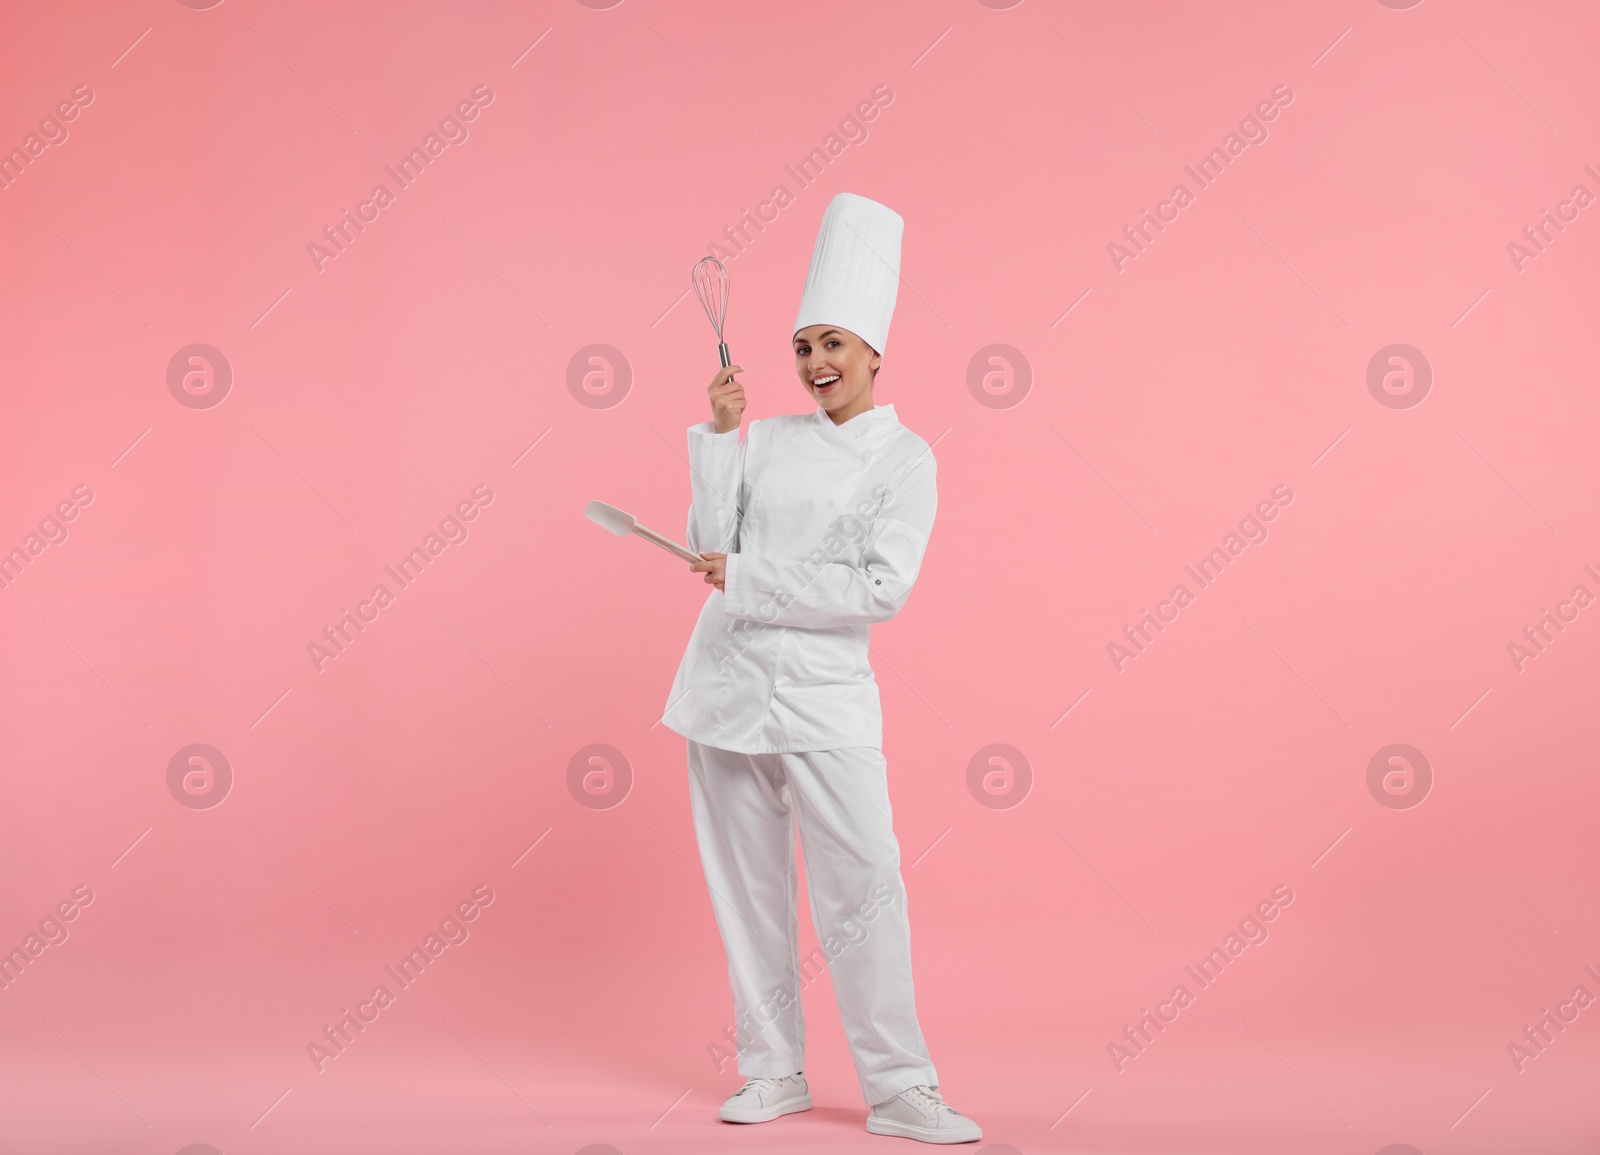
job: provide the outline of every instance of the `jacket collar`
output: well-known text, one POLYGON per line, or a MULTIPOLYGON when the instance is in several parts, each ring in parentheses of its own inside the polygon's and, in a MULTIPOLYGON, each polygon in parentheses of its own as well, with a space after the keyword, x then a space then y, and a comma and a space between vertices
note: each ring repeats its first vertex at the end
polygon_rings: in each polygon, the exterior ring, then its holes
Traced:
POLYGON ((898 423, 898 418, 892 403, 875 406, 841 424, 836 424, 827 414, 826 410, 819 405, 814 412, 812 419, 822 430, 825 435, 857 438, 871 430, 898 423))

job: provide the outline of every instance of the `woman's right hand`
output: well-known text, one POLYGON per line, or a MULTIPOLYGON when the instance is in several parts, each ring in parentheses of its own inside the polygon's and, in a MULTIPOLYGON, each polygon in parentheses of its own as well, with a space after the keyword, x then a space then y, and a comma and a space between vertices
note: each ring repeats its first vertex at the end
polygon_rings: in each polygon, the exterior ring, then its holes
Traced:
POLYGON ((742 371, 742 366, 730 365, 721 369, 713 378, 708 388, 708 393, 713 411, 716 433, 723 433, 739 428, 746 401, 742 385, 732 379, 733 375, 742 371))

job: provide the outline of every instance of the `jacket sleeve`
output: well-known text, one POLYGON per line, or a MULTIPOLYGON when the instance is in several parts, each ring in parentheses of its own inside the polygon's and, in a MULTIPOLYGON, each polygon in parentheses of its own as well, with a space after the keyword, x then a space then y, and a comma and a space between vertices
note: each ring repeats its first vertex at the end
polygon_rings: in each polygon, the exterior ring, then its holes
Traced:
POLYGON ((718 434, 712 421, 692 425, 687 431, 692 500, 687 522, 686 545, 694 553, 715 552, 730 553, 736 549, 742 514, 740 498, 748 435, 741 441, 738 428, 718 434))
MULTIPOLYGON (((724 582, 724 609, 728 616, 777 625, 807 628, 828 628, 876 622, 892 618, 906 602, 917 577, 937 510, 936 464, 931 451, 925 451, 890 481, 862 552, 861 566, 824 559, 845 549, 843 537, 831 533, 805 557, 783 561, 743 552, 728 554, 724 582)), ((848 512, 836 524, 845 522, 848 512)))

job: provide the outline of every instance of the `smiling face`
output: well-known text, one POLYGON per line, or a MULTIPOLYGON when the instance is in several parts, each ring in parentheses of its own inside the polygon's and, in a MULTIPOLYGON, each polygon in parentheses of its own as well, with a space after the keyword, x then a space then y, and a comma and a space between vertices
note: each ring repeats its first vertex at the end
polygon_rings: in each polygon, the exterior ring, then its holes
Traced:
POLYGON ((855 334, 836 326, 817 324, 798 331, 793 337, 796 371, 807 391, 836 424, 873 408, 872 389, 873 377, 883 358, 855 334))

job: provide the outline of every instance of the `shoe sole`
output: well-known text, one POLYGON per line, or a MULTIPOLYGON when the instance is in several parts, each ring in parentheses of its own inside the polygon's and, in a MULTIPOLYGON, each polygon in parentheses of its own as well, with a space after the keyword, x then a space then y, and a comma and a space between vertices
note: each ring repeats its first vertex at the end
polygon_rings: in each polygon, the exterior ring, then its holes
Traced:
POLYGON ((908 1138, 930 1143, 947 1144, 974 1142, 982 1138, 981 1132, 971 1136, 958 1136, 948 1131, 932 1130, 890 1120, 883 1120, 869 1115, 865 1128, 872 1133, 882 1135, 908 1138))
POLYGON ((724 1109, 718 1113, 722 1121, 733 1123, 756 1123, 770 1121, 790 1113, 795 1113, 811 1109, 812 1099, 808 1091, 803 1097, 778 1104, 756 1111, 736 1113, 731 1113, 724 1109))

